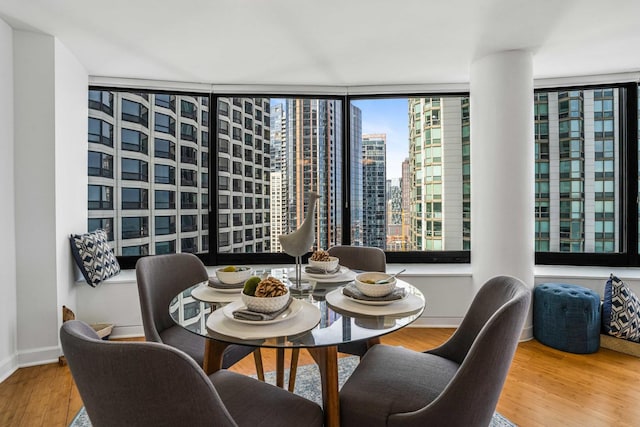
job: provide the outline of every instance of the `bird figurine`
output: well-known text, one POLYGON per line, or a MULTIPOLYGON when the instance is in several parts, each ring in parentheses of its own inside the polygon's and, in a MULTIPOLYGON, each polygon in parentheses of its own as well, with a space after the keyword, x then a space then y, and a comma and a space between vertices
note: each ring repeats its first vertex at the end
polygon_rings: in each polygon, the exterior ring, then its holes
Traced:
POLYGON ((309 251, 315 239, 315 231, 314 222, 316 203, 321 196, 314 192, 310 192, 309 195, 308 209, 306 217, 300 227, 296 230, 288 234, 279 236, 279 240, 285 253, 291 256, 295 257, 296 267, 296 281, 299 287, 300 283, 301 272, 302 266, 301 257, 309 251))

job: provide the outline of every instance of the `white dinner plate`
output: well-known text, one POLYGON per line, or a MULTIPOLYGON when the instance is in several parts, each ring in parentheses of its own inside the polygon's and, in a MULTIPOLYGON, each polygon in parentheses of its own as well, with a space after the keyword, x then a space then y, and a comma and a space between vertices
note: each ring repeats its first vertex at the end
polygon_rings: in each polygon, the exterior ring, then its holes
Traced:
MULTIPOLYGON (((326 279, 331 278, 335 278, 335 277, 345 273, 350 269, 346 268, 348 267, 340 266, 339 270, 335 272, 331 273, 310 273, 306 271, 306 267, 304 270, 304 274, 305 274, 310 277, 315 278, 326 279)), ((316 267, 312 267, 316 269, 318 268, 316 267)))
POLYGON ((238 284, 237 287, 228 287, 234 285, 228 285, 226 286, 220 283, 217 279, 213 278, 209 278, 208 286, 213 289, 214 289, 218 292, 227 293, 238 293, 243 290, 244 282, 242 282, 242 285, 238 284))
MULTIPOLYGON (((302 275, 302 279, 310 280, 314 281, 319 284, 325 284, 338 283, 342 284, 350 282, 354 280, 357 274, 356 272, 346 267, 341 266, 340 271, 334 274, 327 275, 323 274, 312 274, 306 273, 303 268, 302 275)), ((289 279, 293 282, 296 273, 292 270, 288 273, 289 275, 289 279)))
POLYGON ((379 301, 374 301, 357 299, 347 295, 345 295, 343 291, 344 289, 343 287, 341 290, 342 295, 350 301, 365 305, 382 306, 389 305, 393 303, 398 302, 405 300, 408 296, 408 292, 405 292, 404 297, 399 299, 379 301))
POLYGON ((265 325, 277 323, 290 319, 297 315, 303 309, 303 304, 298 299, 293 299, 287 309, 275 318, 271 320, 258 321, 239 319, 235 318, 233 314, 234 311, 240 309, 246 309, 245 305, 241 300, 230 303, 223 307, 222 310, 224 315, 235 322, 256 325, 265 325))

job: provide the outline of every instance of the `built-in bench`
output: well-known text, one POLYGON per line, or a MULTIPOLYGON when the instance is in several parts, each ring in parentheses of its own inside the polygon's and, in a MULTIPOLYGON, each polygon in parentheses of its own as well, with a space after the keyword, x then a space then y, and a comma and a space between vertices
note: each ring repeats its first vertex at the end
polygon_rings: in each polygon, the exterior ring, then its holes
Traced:
POLYGON ((640 358, 640 343, 638 343, 614 337, 607 334, 600 334, 600 347, 627 354, 635 356, 640 358))

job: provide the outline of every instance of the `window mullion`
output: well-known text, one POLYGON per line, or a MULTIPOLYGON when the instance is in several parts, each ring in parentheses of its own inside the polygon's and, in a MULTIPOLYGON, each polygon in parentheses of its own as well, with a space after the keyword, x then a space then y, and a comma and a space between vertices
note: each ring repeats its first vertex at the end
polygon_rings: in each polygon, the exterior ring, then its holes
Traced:
POLYGON ((638 254, 638 86, 634 83, 625 85, 621 102, 621 108, 624 112, 621 128, 621 137, 623 148, 622 165, 624 173, 622 203, 625 220, 621 221, 621 228, 624 238, 624 246, 628 256, 628 265, 639 265, 640 258, 638 254))

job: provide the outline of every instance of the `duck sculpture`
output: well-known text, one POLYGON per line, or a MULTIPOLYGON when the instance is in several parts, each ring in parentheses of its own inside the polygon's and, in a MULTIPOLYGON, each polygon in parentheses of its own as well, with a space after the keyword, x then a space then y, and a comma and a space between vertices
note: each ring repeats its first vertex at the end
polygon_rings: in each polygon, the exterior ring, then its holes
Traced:
POLYGON ((315 231, 314 222, 316 203, 321 196, 314 192, 310 192, 309 197, 307 214, 301 226, 296 230, 288 234, 279 236, 279 240, 285 253, 295 258, 296 270, 296 284, 300 287, 300 282, 302 266, 301 257, 311 249, 315 239, 315 231))

